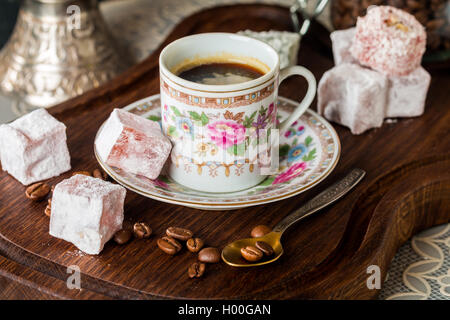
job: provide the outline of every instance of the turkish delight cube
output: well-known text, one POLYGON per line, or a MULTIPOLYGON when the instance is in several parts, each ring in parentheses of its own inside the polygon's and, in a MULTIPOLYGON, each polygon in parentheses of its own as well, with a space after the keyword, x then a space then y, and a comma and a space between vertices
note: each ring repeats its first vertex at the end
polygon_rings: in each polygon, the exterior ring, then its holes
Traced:
POLYGON ((406 75, 419 67, 426 47, 426 34, 425 29, 417 20, 414 16, 405 11, 389 6, 372 6, 367 11, 366 16, 357 18, 356 31, 353 43, 351 49, 352 54, 362 65, 370 67, 388 76, 401 76, 406 75))
POLYGON ((355 27, 343 30, 338 30, 331 33, 330 36, 332 43, 332 48, 335 66, 336 65, 347 62, 350 63, 358 63, 351 53, 350 48, 352 45, 353 39, 355 35, 356 30, 355 27))
POLYGON ((124 200, 126 195, 126 191, 124 187, 99 179, 79 174, 57 184, 53 193, 49 232, 51 236, 70 242, 83 252, 94 255, 101 252, 106 242, 110 240, 117 231, 121 229, 124 217, 124 200))
POLYGON ((378 72, 368 69, 356 64, 344 63, 331 69, 324 74, 319 83, 318 92, 318 112, 330 120, 349 127, 353 134, 360 134, 371 128, 378 127, 382 125, 384 117, 384 111, 387 93, 387 78, 378 72))
POLYGON ((430 74, 421 66, 414 71, 406 76, 396 77, 389 77, 388 86, 388 95, 386 111, 386 117, 390 118, 395 117, 410 117, 419 116, 423 113, 424 109, 427 92, 430 84, 431 78, 430 74))
POLYGON ((249 30, 244 31, 239 31, 238 33, 264 42, 268 44, 274 48, 277 52, 279 56, 280 60, 280 68, 284 68, 288 66, 297 65, 297 59, 300 43, 300 34, 296 32, 280 31, 273 30, 265 31, 258 32, 249 30))
POLYGON ((146 177, 150 179, 156 179, 160 173, 170 153, 172 146, 168 138, 163 135, 158 123, 141 117, 120 109, 115 109, 107 120, 96 141, 96 146, 99 156, 106 164, 120 168, 126 172, 146 177))
POLYGON ((70 162, 70 156, 66 140, 66 126, 54 118, 44 109, 38 109, 18 119, 11 123, 0 126, 0 157, 3 170, 5 170, 24 185, 28 185, 35 182, 45 180, 59 175, 71 169, 70 162))

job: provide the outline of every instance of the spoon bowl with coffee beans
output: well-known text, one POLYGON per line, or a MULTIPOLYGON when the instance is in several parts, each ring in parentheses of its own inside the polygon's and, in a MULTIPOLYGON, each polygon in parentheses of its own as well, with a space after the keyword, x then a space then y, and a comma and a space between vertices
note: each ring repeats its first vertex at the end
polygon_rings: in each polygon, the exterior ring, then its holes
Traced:
MULTIPOLYGON (((336 201, 343 196, 361 181, 365 174, 365 171, 358 169, 354 169, 342 179, 328 188, 286 217, 274 227, 272 231, 261 236, 237 240, 227 245, 222 251, 221 257, 226 264, 236 267, 248 267, 264 265, 278 260, 283 253, 283 248, 281 242, 282 235, 290 226, 336 201)), ((258 232, 252 232, 252 235, 259 235, 258 232)), ((258 226, 260 230, 265 226, 258 226)))

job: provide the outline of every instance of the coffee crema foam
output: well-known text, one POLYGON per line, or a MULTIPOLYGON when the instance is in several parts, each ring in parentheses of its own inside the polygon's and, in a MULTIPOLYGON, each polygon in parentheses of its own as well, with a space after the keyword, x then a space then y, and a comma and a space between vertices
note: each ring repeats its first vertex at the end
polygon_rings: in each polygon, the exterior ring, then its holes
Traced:
POLYGON ((192 58, 183 60, 169 71, 178 76, 184 74, 193 79, 186 79, 185 77, 181 76, 183 79, 206 85, 224 85, 242 83, 258 78, 271 70, 266 64, 255 58, 243 56, 236 56, 229 53, 223 53, 219 55, 204 57, 196 56, 192 58), (231 67, 226 73, 222 65, 227 65, 231 67), (200 69, 204 69, 204 77, 199 73, 200 69), (192 70, 196 74, 187 75, 192 70), (216 73, 214 72, 214 68, 218 68, 216 73))
POLYGON ((181 78, 192 82, 209 85, 225 85, 242 83, 256 79, 264 75, 261 71, 247 65, 228 63, 211 63, 209 64, 203 64, 192 68, 182 72, 177 75, 181 78))

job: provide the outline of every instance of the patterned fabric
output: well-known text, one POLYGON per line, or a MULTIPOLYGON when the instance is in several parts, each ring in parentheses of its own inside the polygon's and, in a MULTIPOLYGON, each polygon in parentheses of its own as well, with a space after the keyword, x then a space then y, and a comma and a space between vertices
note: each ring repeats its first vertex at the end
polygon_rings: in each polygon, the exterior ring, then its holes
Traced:
POLYGON ((392 262, 389 271, 387 279, 379 295, 379 299, 408 300, 413 299, 430 300, 450 300, 450 224, 444 224, 424 231, 415 236, 409 241, 401 247, 392 262))

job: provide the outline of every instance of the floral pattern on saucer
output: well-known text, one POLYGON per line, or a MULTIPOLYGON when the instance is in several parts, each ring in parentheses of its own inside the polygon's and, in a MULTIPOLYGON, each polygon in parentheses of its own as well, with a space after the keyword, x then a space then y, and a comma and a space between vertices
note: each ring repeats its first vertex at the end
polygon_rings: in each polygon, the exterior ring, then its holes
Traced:
MULTIPOLYGON (((280 138, 279 158, 280 164, 278 173, 270 176, 258 185, 245 190, 229 193, 209 193, 197 191, 178 184, 163 172, 155 181, 147 178, 126 173, 118 168, 107 166, 98 159, 102 167, 117 181, 129 189, 145 196, 166 202, 204 209, 233 209, 271 202, 287 198, 300 193, 312 187, 324 179, 333 169, 337 163, 340 151, 340 144, 337 134, 328 122, 311 110, 307 110, 301 118, 292 124, 287 131, 281 133, 280 138)), ((161 123, 161 114, 160 95, 155 95, 136 102, 126 107, 128 111, 161 123)), ((289 115, 296 106, 295 102, 285 98, 278 97, 278 118, 280 122, 289 115)), ((185 132, 189 132, 189 123, 181 124, 177 130, 185 128, 185 132)), ((198 152, 205 152, 209 150, 209 146, 199 146, 198 152)), ((226 114, 230 118, 235 117, 240 120, 238 115, 226 114)), ((257 116, 255 119, 242 119, 244 120, 258 122, 257 116)), ((239 171, 239 166, 234 166, 233 170, 239 171)), ((214 166, 207 169, 215 170, 214 166)), ((197 119, 197 114, 192 116, 197 119)))

